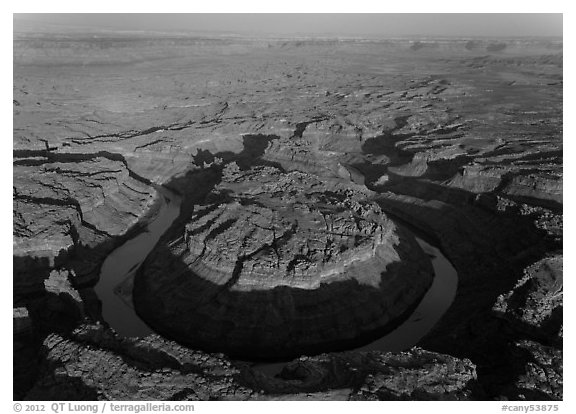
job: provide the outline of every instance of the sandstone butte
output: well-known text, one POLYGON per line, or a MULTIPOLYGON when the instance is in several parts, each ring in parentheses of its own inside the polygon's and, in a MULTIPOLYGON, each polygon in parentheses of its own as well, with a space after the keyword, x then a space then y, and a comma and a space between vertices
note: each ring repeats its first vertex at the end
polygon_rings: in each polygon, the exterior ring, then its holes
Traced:
POLYGON ((378 204, 366 200, 370 190, 336 180, 322 180, 313 175, 297 171, 285 172, 276 167, 258 166, 242 171, 235 162, 224 166, 221 181, 208 195, 202 204, 196 205, 183 230, 177 228, 159 243, 140 269, 135 281, 134 299, 137 311, 145 321, 167 336, 192 346, 246 358, 263 358, 294 357, 302 354, 345 348, 390 329, 415 306, 431 284, 433 273, 430 262, 411 234, 399 227, 384 214, 378 204))

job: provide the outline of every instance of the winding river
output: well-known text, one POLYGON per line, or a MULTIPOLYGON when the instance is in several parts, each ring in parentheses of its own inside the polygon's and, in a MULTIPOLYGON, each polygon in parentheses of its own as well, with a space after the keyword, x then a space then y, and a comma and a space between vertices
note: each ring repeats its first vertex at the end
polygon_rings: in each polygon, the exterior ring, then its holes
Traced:
MULTIPOLYGON (((95 289, 102 303, 102 314, 105 321, 119 334, 127 337, 148 335, 153 332, 137 315, 132 306, 132 283, 135 272, 164 233, 179 214, 181 197, 162 187, 157 187, 162 196, 160 208, 154 220, 140 233, 120 246, 108 256, 102 267, 99 281, 95 289)), ((417 307, 407 320, 390 333, 367 345, 357 348, 357 350, 401 351, 411 348, 427 333, 428 333, 450 306, 455 296, 458 280, 457 273, 451 264, 438 249, 420 238, 415 238, 425 252, 430 256, 435 274, 433 283, 417 307)), ((271 364, 255 364, 256 368, 273 373, 286 363, 271 364)))
POLYGON ((102 304, 102 315, 104 320, 119 334, 126 337, 145 336, 154 332, 137 316, 132 303, 132 290, 133 278, 139 267, 164 233, 179 215, 181 198, 173 192, 163 187, 157 186, 156 190, 160 193, 160 206, 156 216, 143 231, 117 248, 107 257, 102 266, 99 281, 94 288, 102 304))
POLYGON ((431 286, 417 307, 407 320, 387 335, 365 346, 356 349, 361 350, 402 351, 412 347, 426 334, 430 331, 448 309, 455 297, 458 280, 457 272, 452 265, 443 255, 440 250, 420 238, 415 238, 423 250, 431 259, 435 275, 431 286))

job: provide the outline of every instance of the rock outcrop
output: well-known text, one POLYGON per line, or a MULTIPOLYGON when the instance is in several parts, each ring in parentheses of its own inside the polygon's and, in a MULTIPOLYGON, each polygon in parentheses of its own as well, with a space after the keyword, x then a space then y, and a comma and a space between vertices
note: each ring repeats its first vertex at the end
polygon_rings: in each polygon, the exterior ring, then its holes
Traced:
POLYGON ((224 358, 188 350, 154 335, 142 340, 122 339, 101 325, 81 326, 67 338, 54 334, 50 335, 44 340, 43 347, 46 361, 39 380, 26 396, 27 400, 46 400, 57 393, 60 400, 179 400, 248 399, 254 392, 241 386, 233 380, 233 376, 239 372, 224 358))
POLYGON ((497 301, 493 308, 496 314, 508 321, 514 329, 524 331, 532 337, 551 343, 561 343, 563 322, 562 314, 563 302, 563 256, 558 254, 540 260, 524 270, 524 276, 510 292, 499 296, 497 301))
POLYGON ((562 351, 556 348, 545 346, 535 341, 523 340, 515 344, 513 348, 514 364, 516 369, 519 374, 513 385, 509 388, 510 398, 516 400, 554 400, 559 401, 563 400, 563 358, 562 351))
POLYGON ((41 369, 40 378, 26 396, 25 400, 46 400, 57 394, 60 400, 293 400, 339 399, 344 400, 455 400, 470 399, 475 387, 476 369, 470 361, 425 351, 417 348, 399 354, 376 352, 329 354, 312 357, 303 357, 286 366, 280 374, 274 377, 252 368, 249 364, 230 361, 222 355, 194 351, 154 335, 141 339, 121 338, 101 325, 83 325, 66 337, 53 334, 44 339, 42 349, 46 361, 41 369))
POLYGON ((378 352, 353 352, 326 354, 313 357, 302 357, 286 365, 279 374, 271 378, 256 370, 247 379, 248 384, 262 387, 265 394, 283 394, 289 392, 326 392, 332 388, 349 389, 349 400, 466 400, 471 398, 476 385, 476 367, 468 360, 461 360, 449 356, 426 351, 415 347, 405 352, 394 353, 378 352))
POLYGON ((359 186, 326 180, 301 172, 284 172, 274 167, 256 167, 243 171, 234 162, 224 168, 221 181, 200 205, 196 206, 184 230, 175 231, 161 242, 146 260, 135 279, 134 303, 139 314, 160 332, 192 346, 250 358, 278 358, 347 347, 374 337, 392 327, 416 305, 431 283, 433 274, 430 262, 411 235, 388 219, 377 204, 365 201, 370 192, 359 186))

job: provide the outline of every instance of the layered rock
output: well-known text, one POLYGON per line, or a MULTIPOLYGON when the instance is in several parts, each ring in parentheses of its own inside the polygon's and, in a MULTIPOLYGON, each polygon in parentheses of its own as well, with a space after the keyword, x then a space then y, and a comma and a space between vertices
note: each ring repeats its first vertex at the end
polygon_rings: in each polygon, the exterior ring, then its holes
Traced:
POLYGON ((563 180, 561 175, 557 176, 544 174, 529 174, 534 169, 527 169, 526 173, 514 166, 488 166, 480 164, 475 164, 464 167, 462 174, 456 174, 450 181, 450 186, 461 188, 474 193, 480 193, 497 191, 506 196, 522 200, 532 200, 537 204, 551 206, 562 205, 563 199, 563 180))
POLYGON ((119 240, 154 213, 154 206, 157 200, 156 190, 143 179, 132 173, 121 159, 103 153, 103 155, 89 154, 78 156, 67 154, 50 154, 37 160, 22 158, 15 161, 14 172, 13 201, 14 211, 13 248, 15 274, 14 285, 18 292, 34 291, 38 287, 42 288, 42 282, 54 267, 58 267, 64 262, 68 262, 68 268, 75 268, 74 276, 93 282, 97 275, 100 259, 110 251, 119 240), (80 259, 78 265, 70 265, 69 260, 80 259))
POLYGON ((285 170, 295 170, 302 171, 323 176, 337 176, 337 170, 338 168, 337 161, 332 154, 325 152, 313 147, 313 143, 306 139, 295 137, 297 138, 284 138, 272 141, 268 147, 264 155, 264 159, 280 164, 285 170))
POLYGON ((528 197, 537 199, 553 201, 561 205, 563 201, 563 176, 549 176, 545 174, 530 174, 526 175, 514 176, 507 185, 503 188, 503 192, 512 196, 528 197))
MULTIPOLYGON (((376 352, 365 352, 322 355, 314 357, 302 357, 290 363, 274 378, 267 378, 264 390, 268 393, 277 393, 298 390, 302 392, 313 390, 317 392, 337 388, 350 388, 349 400, 470 400, 475 389, 476 367, 469 361, 427 351, 415 347, 405 352, 396 353, 376 352)), ((256 372, 254 376, 260 383, 264 383, 262 374, 256 372)))
POLYGON ((46 361, 39 380, 26 396, 26 400, 45 400, 57 395, 60 400, 175 400, 248 399, 255 391, 240 386, 232 377, 239 372, 224 358, 191 351, 155 336, 142 340, 122 339, 101 325, 80 326, 69 338, 54 334, 48 336, 44 341, 42 346, 46 361))
POLYGON ((275 167, 256 167, 242 172, 234 162, 224 169, 221 181, 201 205, 197 205, 183 232, 175 231, 154 249, 136 276, 134 298, 137 312, 160 332, 190 345, 240 356, 256 358, 277 358, 346 347, 381 334, 396 324, 416 305, 431 283, 433 275, 430 262, 411 235, 388 219, 376 204, 366 201, 369 192, 362 187, 336 181, 322 180, 302 172, 284 173, 275 167))
POLYGON ((59 400, 307 400, 455 400, 470 399, 475 388, 476 368, 472 362, 415 348, 399 354, 376 352, 329 354, 313 357, 303 357, 290 363, 278 376, 273 377, 252 368, 249 364, 231 362, 223 356, 189 349, 155 335, 140 339, 121 338, 101 325, 83 325, 66 337, 54 334, 47 337, 42 344, 42 351, 46 359, 40 373, 40 378, 23 399, 30 400, 47 400, 58 396, 59 400))

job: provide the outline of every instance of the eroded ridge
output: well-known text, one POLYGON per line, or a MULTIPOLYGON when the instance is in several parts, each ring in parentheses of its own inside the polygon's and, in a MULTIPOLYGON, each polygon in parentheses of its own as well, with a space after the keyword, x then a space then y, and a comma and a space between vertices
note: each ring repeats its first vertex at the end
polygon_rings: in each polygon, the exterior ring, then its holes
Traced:
POLYGON ((135 300, 138 311, 144 319, 166 334, 183 342, 211 350, 221 350, 233 355, 256 357, 277 357, 344 347, 390 328, 416 304, 430 285, 433 275, 429 260, 412 237, 387 218, 378 205, 367 200, 371 192, 359 186, 334 180, 322 180, 315 176, 297 171, 286 173, 275 167, 258 166, 244 172, 232 162, 224 168, 221 181, 194 211, 183 231, 164 241, 147 259, 136 280, 135 300))

